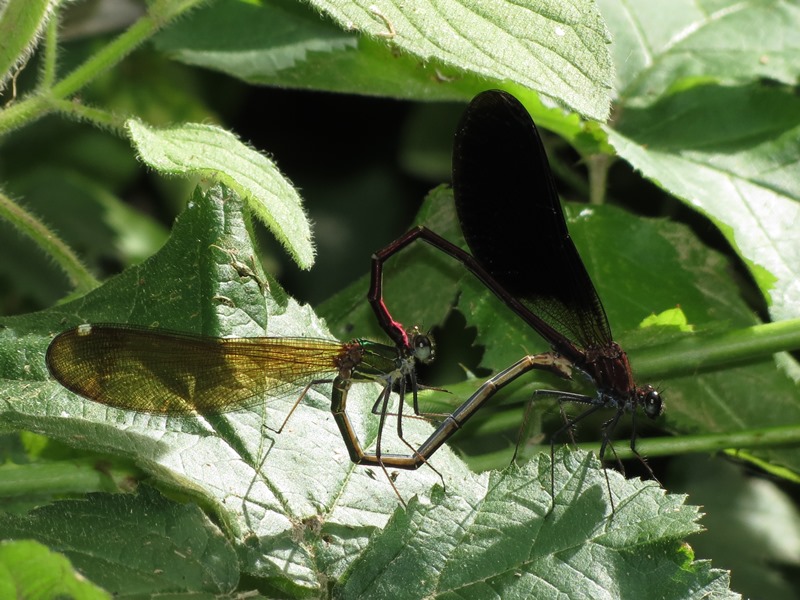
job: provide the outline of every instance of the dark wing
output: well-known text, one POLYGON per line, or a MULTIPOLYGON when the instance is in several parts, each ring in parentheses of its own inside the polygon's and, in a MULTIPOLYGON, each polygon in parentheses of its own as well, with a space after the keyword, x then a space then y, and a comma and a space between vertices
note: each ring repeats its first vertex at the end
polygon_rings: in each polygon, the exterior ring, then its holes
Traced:
POLYGON ((537 130, 528 112, 517 99, 505 92, 495 90, 481 93, 468 106, 455 136, 453 156, 453 186, 456 205, 463 233, 473 255, 509 294, 517 298, 531 314, 520 314, 529 324, 546 337, 555 349, 567 355, 571 353, 564 339, 556 339, 539 325, 541 319, 579 349, 610 343, 612 338, 605 311, 568 231, 544 148, 537 130))
POLYGON ((342 352, 343 344, 334 341, 300 338, 217 338, 125 325, 81 325, 59 334, 48 347, 46 361, 52 376, 70 390, 89 399, 114 407, 157 414, 221 413, 264 401, 264 396, 279 396, 317 378, 329 376, 336 371, 335 360, 342 352))

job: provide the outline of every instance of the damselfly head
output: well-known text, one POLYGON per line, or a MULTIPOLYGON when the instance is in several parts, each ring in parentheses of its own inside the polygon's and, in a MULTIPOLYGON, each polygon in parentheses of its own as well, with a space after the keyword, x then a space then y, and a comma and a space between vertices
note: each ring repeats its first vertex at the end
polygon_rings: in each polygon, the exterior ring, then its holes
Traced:
POLYGON ((636 393, 638 402, 642 407, 644 412, 649 418, 654 419, 658 418, 663 413, 664 407, 660 393, 651 384, 636 388, 636 393))
POLYGON ((412 355, 423 364, 427 364, 433 361, 435 357, 435 343, 432 337, 429 333, 422 333, 416 325, 407 332, 412 355))

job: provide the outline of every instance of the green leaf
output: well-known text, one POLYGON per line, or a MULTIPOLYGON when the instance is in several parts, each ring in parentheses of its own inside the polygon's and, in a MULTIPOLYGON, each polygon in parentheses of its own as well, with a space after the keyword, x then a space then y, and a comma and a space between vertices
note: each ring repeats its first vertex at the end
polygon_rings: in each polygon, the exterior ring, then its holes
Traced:
POLYGON ((436 61, 492 80, 511 81, 562 102, 577 112, 601 121, 607 116, 606 94, 611 68, 608 52, 609 37, 595 5, 587 1, 561 2, 555 0, 536 3, 498 3, 490 5, 476 0, 444 0, 435 6, 421 1, 383 2, 380 7, 370 0, 358 0, 345 3, 313 0, 313 4, 329 14, 344 27, 354 28, 371 37, 387 38, 400 49, 426 61, 436 61))
POLYGON ((646 109, 627 109, 616 131, 609 131, 609 140, 623 157, 662 187, 710 217, 733 247, 747 262, 753 276, 770 304, 770 313, 776 321, 800 316, 800 291, 796 284, 800 274, 800 244, 795 225, 800 219, 800 100, 780 90, 752 88, 727 88, 703 86, 666 98, 646 109))
MULTIPOLYGON (((24 516, 0 515, 0 527, 5 535, 14 538, 33 538, 66 555, 82 575, 115 595, 149 597, 158 594, 180 590, 184 593, 230 594, 236 587, 239 577, 239 565, 235 552, 220 530, 194 504, 181 505, 167 500, 146 486, 142 487, 137 495, 115 494, 92 494, 81 500, 63 500, 34 510, 24 516)), ((40 578, 44 567, 39 564, 36 575, 40 578)))
POLYGON ((0 91, 4 88, 7 81, 13 74, 12 69, 27 59, 35 47, 38 36, 52 14, 54 7, 58 5, 57 0, 8 0, 4 4, 0 13, 0 57, 0 91))
POLYGON ((594 3, 586 0, 486 4, 475 0, 446 0, 435 5, 414 1, 376 3, 371 0, 340 2, 314 1, 311 5, 333 18, 346 33, 319 18, 312 9, 277 1, 264 6, 233 3, 218 4, 196 13, 190 19, 158 37, 158 47, 191 64, 209 66, 249 81, 277 85, 416 98, 465 98, 488 86, 506 83, 533 90, 585 116, 603 121, 608 113, 608 86, 612 77, 608 34, 594 3))
MULTIPOLYGON (((112 279, 90 294, 41 313, 3 320, 0 329, 0 369, 3 385, 0 425, 4 430, 27 429, 95 451, 130 457, 162 484, 184 490, 218 513, 244 555, 244 572, 289 580, 292 586, 315 589, 321 584, 316 557, 294 543, 297 527, 306 520, 321 517, 332 526, 348 533, 325 545, 333 574, 343 571, 354 549, 363 546, 375 528, 382 526, 398 505, 397 495, 383 473, 353 465, 330 412, 330 385, 321 385, 311 390, 294 413, 282 436, 270 431, 280 425, 303 389, 289 389, 265 406, 257 406, 213 417, 167 417, 114 409, 74 396, 48 377, 43 355, 54 333, 83 322, 111 322, 140 324, 211 335, 331 337, 322 322, 308 309, 287 298, 276 282, 267 279, 255 263, 250 267, 253 250, 238 198, 223 188, 215 188, 204 194, 198 193, 177 222, 169 242, 152 258, 112 279)), ((377 436, 377 419, 370 411, 379 390, 377 384, 354 384, 348 399, 348 410, 363 447, 370 448, 377 436)), ((441 480, 432 469, 400 475, 394 484, 405 499, 422 492, 441 480)), ((435 466, 444 477, 460 481, 474 476, 446 450, 438 451, 435 466)), ((408 439, 422 441, 431 433, 429 424, 410 418, 403 425, 408 439)), ((389 433, 395 428, 387 426, 386 451, 408 453, 389 433)))
POLYGON ((313 263, 313 250, 310 227, 298 193, 267 157, 241 143, 233 134, 216 126, 199 124, 184 124, 166 129, 154 129, 132 118, 126 124, 129 134, 143 161, 156 170, 168 174, 198 174, 209 175, 227 184, 246 200, 250 209, 264 222, 292 256, 301 268, 308 269, 313 263))
POLYGON ((318 13, 295 2, 271 2, 262 6, 240 2, 233 2, 209 6, 194 12, 189 18, 157 36, 156 45, 160 50, 168 52, 187 63, 211 67, 248 81, 263 82, 310 59, 310 55, 357 49, 357 36, 343 30, 320 18, 318 13))
MULTIPOLYGON (((251 575, 287 595, 308 595, 337 585, 364 587, 363 570, 372 571, 380 564, 371 557, 397 547, 397 536, 415 543, 401 546, 403 556, 452 557, 452 566, 428 582, 450 589, 483 585, 474 575, 498 577, 503 586, 518 590, 517 569, 541 568, 516 553, 509 554, 503 573, 489 572, 499 553, 491 548, 495 515, 527 515, 523 527, 508 540, 537 540, 537 532, 555 527, 552 540, 571 541, 569 553, 579 549, 584 557, 604 544, 621 553, 631 543, 654 551, 634 561, 673 575, 683 565, 668 589, 721 585, 724 575, 688 562, 676 540, 697 530, 695 509, 682 506, 684 498, 667 496, 652 482, 625 482, 618 474, 609 474, 617 512, 613 518, 604 473, 586 454, 569 452, 558 459, 555 482, 556 506, 551 513, 549 457, 538 457, 526 470, 476 476, 445 447, 429 460, 429 468, 393 475, 393 484, 406 501, 417 497, 406 514, 382 471, 353 465, 330 413, 330 387, 321 384, 311 389, 280 436, 268 428, 281 423, 302 390, 287 390, 264 406, 253 406, 222 415, 162 416, 115 409, 74 396, 48 377, 43 356, 54 333, 83 322, 122 322, 217 335, 331 337, 310 309, 300 306, 247 260, 252 251, 240 200, 220 186, 196 196, 176 223, 170 240, 156 255, 79 299, 34 315, 3 319, 0 329, 0 425, 5 429, 29 429, 86 449, 133 458, 158 484, 213 511, 224 528, 227 542, 191 507, 175 507, 146 491, 131 499, 94 494, 88 501, 57 503, 23 517, 7 517, 0 530, 25 532, 65 551, 94 580, 121 594, 157 590, 229 594, 239 573, 251 575), (397 525, 422 519, 426 529, 399 530, 397 525), (460 523, 469 524, 472 537, 459 537, 460 523), (131 539, 152 539, 144 553, 131 539), (382 542, 374 536, 394 516, 382 542), (234 563, 228 541, 237 552, 238 568, 234 563), (487 561, 474 553, 485 547, 487 561), (469 551, 461 544, 477 539, 469 551)), ((373 384, 354 385, 346 407, 364 448, 374 448, 378 418, 370 412, 380 386, 373 384)), ((403 420, 406 439, 418 444, 430 434, 431 426, 417 418, 403 420)), ((387 563, 385 585, 396 589, 407 584, 408 574, 387 563)), ((384 432, 384 451, 408 453, 390 426, 384 432)), ((624 577, 614 575, 603 585, 625 586, 624 577)), ((587 585, 595 566, 580 562, 587 574, 581 585, 587 585)), ((513 518, 502 527, 516 529, 513 518)))
POLYGON ((694 455, 675 460, 670 467, 675 483, 673 490, 687 493, 704 508, 703 526, 707 531, 691 540, 697 554, 709 558, 731 570, 733 585, 747 597, 789 600, 796 598, 796 586, 791 574, 800 564, 800 514, 796 503, 791 496, 772 481, 765 478, 752 477, 721 456, 710 460, 699 460, 694 455))
POLYGON ((743 3, 732 0, 709 0, 666 4, 650 0, 633 4, 606 0, 599 3, 615 40, 613 53, 617 74, 618 117, 607 133, 616 152, 643 175, 712 220, 746 264, 768 302, 773 320, 800 317, 800 290, 796 284, 799 276, 800 242, 794 225, 800 218, 800 141, 800 102, 791 89, 764 84, 764 79, 794 86, 800 64, 800 11, 795 3, 783 1, 759 1, 743 3))
POLYGON ((631 3, 614 0, 598 0, 599 7, 612 33, 614 42, 612 50, 617 77, 615 88, 626 104, 639 105, 644 101, 663 95, 678 82, 694 77, 726 84, 745 84, 761 79, 772 79, 794 86, 800 65, 800 10, 794 2, 783 0, 759 0, 743 3, 732 0, 679 0, 668 4, 655 0, 643 0, 631 3))
MULTIPOLYGON (((74 568, 66 558, 50 550, 42 544, 28 540, 0 541, 0 596, 8 598, 28 598, 32 599, 59 598, 73 598, 77 600, 86 600, 110 598, 109 594, 105 593, 86 580, 82 574, 74 568)), ((3 533, 9 533, 6 528, 3 533)))
POLYGON ((668 496, 653 482, 627 481, 616 472, 608 472, 617 510, 611 515, 606 480, 595 459, 584 453, 560 451, 556 469, 556 502, 551 507, 549 458, 540 457, 522 469, 513 467, 485 478, 481 495, 471 500, 442 492, 430 502, 413 502, 406 513, 397 513, 381 533, 372 537, 369 545, 347 573, 347 580, 338 597, 364 598, 498 598, 637 598, 650 597, 656 588, 660 598, 686 598, 690 588, 696 597, 737 598, 728 588, 728 573, 710 568, 707 562, 694 563, 677 540, 699 530, 697 508, 683 505, 681 496, 668 496), (409 585, 408 573, 415 573, 414 587, 409 585))

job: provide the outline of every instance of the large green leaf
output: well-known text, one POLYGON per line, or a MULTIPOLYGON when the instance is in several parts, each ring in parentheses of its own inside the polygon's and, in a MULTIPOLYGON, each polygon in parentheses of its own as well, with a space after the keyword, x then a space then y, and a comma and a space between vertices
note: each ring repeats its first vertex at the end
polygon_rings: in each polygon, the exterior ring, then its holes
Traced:
POLYGON ((692 554, 676 540, 697 530, 695 508, 684 506, 678 496, 666 496, 655 484, 624 480, 618 473, 610 473, 610 483, 617 507, 613 515, 608 512, 606 481, 592 456, 565 450, 558 459, 555 506, 549 492, 549 459, 540 458, 523 469, 512 468, 492 475, 486 483, 485 495, 474 504, 444 493, 432 503, 413 503, 406 513, 397 513, 382 532, 371 539, 369 545, 350 570, 340 597, 353 598, 464 598, 648 598, 656 588, 660 598, 739 598, 728 590, 728 574, 710 568, 707 562, 692 563, 692 554), (415 573, 414 586, 409 586, 408 573, 415 573))
MULTIPOLYGON (((34 510, 24 516, 0 515, 0 528, 6 537, 19 539, 34 538, 66 554, 81 576, 101 585, 116 597, 150 597, 156 594, 178 590, 194 594, 231 594, 239 580, 239 566, 235 552, 220 530, 196 506, 171 503, 144 485, 138 495, 91 494, 87 499, 61 501, 34 510)), ((41 577, 41 564, 37 576, 41 577)))
POLYGON ((745 2, 726 0, 680 0, 668 4, 655 0, 644 0, 632 3, 615 0, 598 0, 601 11, 613 35, 614 44, 612 50, 617 78, 615 87, 618 96, 635 105, 663 95, 679 81, 692 78, 717 81, 727 84, 749 83, 763 78, 773 79, 793 86, 800 64, 800 10, 795 2, 788 0, 752 0, 745 2))
MULTIPOLYGON (((329 411, 328 391, 312 391, 294 415, 284 435, 273 435, 264 424, 277 428, 302 389, 289 390, 265 409, 260 406, 215 417, 175 418, 115 410, 74 396, 49 378, 42 358, 53 333, 84 322, 122 322, 217 335, 257 336, 261 335, 331 337, 310 310, 285 297, 277 284, 243 268, 253 255, 239 200, 217 187, 206 195, 198 194, 177 223, 171 239, 156 256, 112 279, 90 295, 41 313, 3 320, 1 364, 5 383, 2 424, 5 429, 26 428, 94 450, 130 456, 160 480, 191 489, 223 515, 226 523, 241 539, 251 530, 260 540, 246 571, 263 574, 286 572, 292 578, 316 586, 309 554, 276 550, 290 541, 296 524, 322 510, 328 520, 352 529, 348 541, 365 540, 374 527, 381 525, 399 502, 385 477, 370 478, 371 469, 353 467, 329 411), (369 494, 359 491, 366 484, 369 494)), ((376 423, 367 417, 378 388, 365 384, 355 386, 349 399, 356 428, 364 434, 363 443, 368 447, 376 432, 376 423)), ((401 475, 395 485, 406 498, 440 480, 432 470, 425 469, 411 476, 401 475)), ((440 472, 465 475, 466 469, 443 453, 436 461, 440 472)), ((409 422, 409 435, 428 435, 425 423, 409 422)), ((346 555, 344 543, 336 544, 341 559, 346 555)))
POLYGON ((337 22, 344 32, 305 6, 278 0, 259 6, 235 2, 217 3, 158 36, 158 48, 188 63, 211 67, 252 82, 412 98, 466 98, 483 88, 503 82, 533 90, 588 117, 604 121, 608 113, 608 90, 612 76, 608 34, 592 0, 529 2, 462 0, 374 2, 370 0, 334 1, 314 0, 311 4, 337 22))
POLYGON ((615 40, 613 53, 617 72, 618 111, 606 133, 616 152, 642 174, 714 221, 736 252, 742 256, 768 302, 774 320, 800 317, 800 288, 795 284, 800 276, 800 236, 796 224, 800 218, 800 102, 792 90, 764 84, 767 79, 794 86, 800 63, 800 9, 792 2, 764 0, 743 3, 732 0, 712 0, 666 4, 655 1, 631 3, 604 0, 599 3, 615 40))
MULTIPOLYGON (((301 307, 248 261, 253 252, 239 199, 224 187, 197 194, 176 223, 171 238, 159 253, 81 298, 37 314, 4 319, 0 331, 0 424, 6 430, 29 429, 89 450, 130 457, 161 486, 193 498, 216 514, 237 554, 239 572, 256 576, 267 586, 295 596, 321 592, 337 581, 332 590, 348 597, 374 580, 375 569, 385 572, 377 585, 409 594, 408 573, 389 559, 395 548, 412 562, 422 556, 432 577, 424 584, 446 595, 464 586, 478 590, 488 582, 515 595, 534 578, 572 582, 576 568, 584 574, 571 589, 622 590, 628 585, 618 570, 629 559, 657 574, 672 598, 686 596, 688 589, 702 589, 716 597, 728 597, 725 575, 683 555, 679 539, 697 530, 697 509, 683 506, 683 498, 665 495, 653 482, 625 481, 615 473, 608 474, 616 512, 612 512, 605 476, 597 463, 584 453, 559 454, 555 480, 555 505, 551 499, 549 457, 541 456, 524 468, 493 475, 474 475, 444 447, 430 461, 430 469, 392 474, 393 483, 410 506, 406 513, 381 470, 353 466, 329 411, 329 385, 318 385, 292 417, 283 435, 264 427, 279 425, 301 390, 288 390, 267 404, 220 415, 161 416, 114 409, 74 396, 48 377, 43 352, 56 332, 83 322, 123 322, 218 335, 331 337, 308 307, 301 307), (600 584, 595 581, 598 564, 585 559, 605 546, 612 570, 600 584), (538 547, 543 531, 556 546, 538 547), (501 538, 510 547, 506 553, 493 547, 501 538), (497 538, 495 527, 502 526, 512 536, 497 538), (505 567, 491 567, 502 554, 505 567)), ((96 496, 90 504, 63 504, 5 521, 9 527, 69 553, 104 585, 122 594, 133 591, 117 575, 129 568, 138 589, 226 593, 234 583, 231 549, 207 523, 198 526, 208 541, 172 535, 181 524, 198 518, 192 510, 172 507, 146 493, 135 501, 96 496), (148 553, 139 554, 130 537, 141 539, 149 530, 159 549, 179 557, 158 567, 170 572, 149 572, 148 553), (88 534, 102 537, 103 556, 85 556, 76 538, 88 534), (109 520, 92 527, 97 511, 109 520), (108 531, 129 531, 130 535, 104 536, 108 531), (135 508, 102 509, 134 502, 135 508)), ((365 448, 374 445, 378 420, 370 411, 378 385, 354 385, 347 408, 365 448)), ((404 419, 405 436, 416 443, 430 434, 430 425, 415 419, 404 419)), ((385 451, 407 452, 386 430, 385 451)))

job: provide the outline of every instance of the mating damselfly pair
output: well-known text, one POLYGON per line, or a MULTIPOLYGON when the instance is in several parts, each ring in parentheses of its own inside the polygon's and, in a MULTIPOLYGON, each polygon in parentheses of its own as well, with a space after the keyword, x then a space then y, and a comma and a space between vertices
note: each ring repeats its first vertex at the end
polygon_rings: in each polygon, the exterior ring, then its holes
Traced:
POLYGON ((610 436, 622 415, 640 408, 653 419, 662 413, 661 395, 651 386, 636 386, 626 354, 613 339, 603 306, 569 234, 544 149, 529 113, 513 96, 497 90, 479 94, 469 105, 456 132, 453 155, 453 190, 459 219, 470 253, 422 226, 412 230, 373 256, 372 280, 368 298, 381 326, 394 345, 357 339, 347 342, 307 338, 216 338, 124 324, 81 324, 56 336, 47 351, 47 365, 52 375, 68 389, 89 399, 122 409, 167 415, 214 414, 238 409, 294 387, 298 397, 286 420, 314 385, 332 384, 331 409, 351 459, 357 464, 413 470, 429 463, 431 456, 504 386, 532 370, 545 370, 567 379, 577 370, 593 381, 598 393, 589 396, 566 392, 543 392, 560 400, 589 406, 554 434, 551 443, 581 419, 605 407, 616 411, 605 426, 600 452, 603 458, 610 436), (432 338, 416 328, 407 329, 393 318, 382 295, 384 262, 417 240, 424 241, 458 261, 552 346, 552 352, 526 356, 491 378, 449 415, 434 415, 439 425, 421 445, 407 441, 403 434, 403 406, 410 393, 414 415, 425 416, 419 409, 416 365, 434 359, 432 338), (379 419, 378 436, 373 450, 364 451, 347 413, 347 397, 353 383, 377 380, 383 387, 372 409, 379 419), (382 436, 390 415, 395 416, 398 438, 408 447, 408 454, 383 453, 382 436), (392 391, 399 395, 399 407, 390 410, 392 391), (532 261, 535 248, 542 248, 541 257, 532 261))

